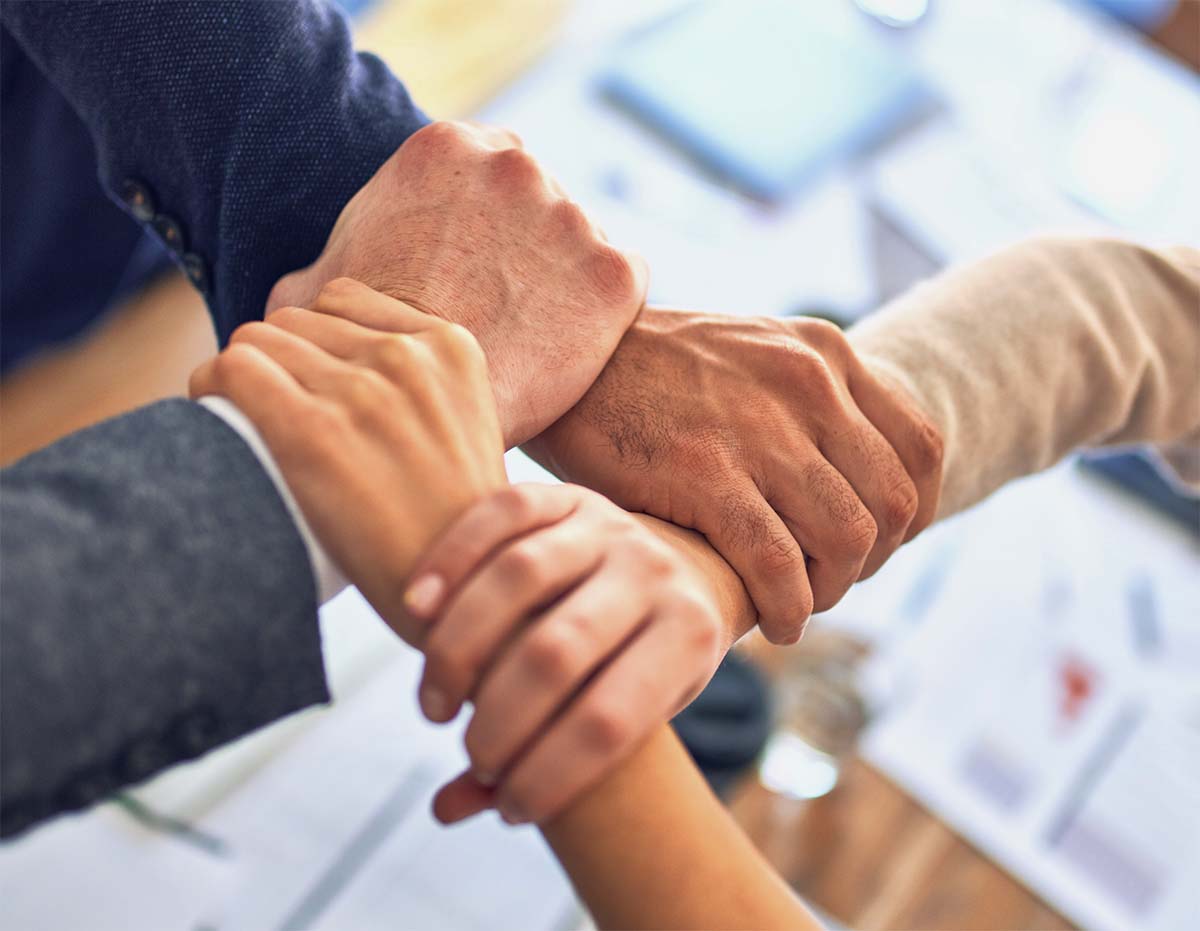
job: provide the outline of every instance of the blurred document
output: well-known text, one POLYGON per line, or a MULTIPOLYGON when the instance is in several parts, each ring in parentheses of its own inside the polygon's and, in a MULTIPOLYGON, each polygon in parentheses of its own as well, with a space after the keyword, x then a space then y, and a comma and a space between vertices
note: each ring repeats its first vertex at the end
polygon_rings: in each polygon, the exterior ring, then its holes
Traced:
POLYGON ((1003 3, 939 0, 919 29, 912 30, 908 50, 925 79, 946 103, 947 115, 934 127, 885 151, 877 164, 876 185, 882 207, 936 257, 949 261, 968 260, 1029 235, 1043 233, 1109 232, 1156 244, 1200 243, 1200 173, 1194 169, 1200 146, 1200 77, 1130 30, 1078 2, 1067 0, 1007 0, 1003 3))
POLYGON ((890 706, 867 734, 867 758, 1077 923, 1089 928, 1179 931, 1194 927, 1200 906, 1200 768, 1200 618, 1200 555, 1188 533, 1068 465, 1005 490, 954 521, 961 550, 923 624, 877 660, 895 683, 890 706))

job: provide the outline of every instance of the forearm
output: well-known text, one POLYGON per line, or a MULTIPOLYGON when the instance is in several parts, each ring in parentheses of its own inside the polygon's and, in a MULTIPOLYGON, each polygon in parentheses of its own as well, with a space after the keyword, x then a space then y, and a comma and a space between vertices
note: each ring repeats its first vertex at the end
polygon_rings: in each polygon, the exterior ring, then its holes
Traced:
POLYGON ((769 866, 711 792, 670 729, 663 727, 612 775, 541 829, 600 928, 818 928, 820 924, 769 866))
POLYGON ((972 505, 1012 479, 1044 469, 1077 447, 1132 443, 1170 444, 1200 440, 1200 252, 1194 249, 1152 250, 1111 240, 1037 240, 1007 250, 981 262, 945 274, 903 296, 850 332, 851 342, 876 372, 892 378, 908 390, 941 430, 945 444, 943 486, 938 516, 942 518, 972 505))

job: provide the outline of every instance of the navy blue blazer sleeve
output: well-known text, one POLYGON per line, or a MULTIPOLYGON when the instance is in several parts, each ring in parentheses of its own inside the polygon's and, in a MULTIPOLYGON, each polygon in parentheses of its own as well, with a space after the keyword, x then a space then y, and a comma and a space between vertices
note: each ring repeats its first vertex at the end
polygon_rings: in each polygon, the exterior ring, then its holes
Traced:
POLYGON ((428 121, 378 58, 354 52, 346 20, 336 8, 319 0, 137 0, 133 2, 4 2, 0 5, 3 24, 81 116, 95 139, 101 181, 110 195, 162 238, 207 300, 222 343, 239 323, 261 317, 270 286, 282 275, 316 259, 342 207, 407 137, 428 121))

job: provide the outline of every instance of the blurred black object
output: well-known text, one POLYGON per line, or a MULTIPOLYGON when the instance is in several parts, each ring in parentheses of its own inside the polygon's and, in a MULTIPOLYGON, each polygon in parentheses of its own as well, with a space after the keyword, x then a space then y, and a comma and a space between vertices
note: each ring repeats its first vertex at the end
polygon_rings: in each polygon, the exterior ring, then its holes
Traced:
POLYGON ((696 699, 675 717, 671 724, 717 796, 724 797, 741 775, 754 765, 764 748, 771 730, 772 714, 769 688, 762 674, 745 659, 730 652, 709 683, 696 699))

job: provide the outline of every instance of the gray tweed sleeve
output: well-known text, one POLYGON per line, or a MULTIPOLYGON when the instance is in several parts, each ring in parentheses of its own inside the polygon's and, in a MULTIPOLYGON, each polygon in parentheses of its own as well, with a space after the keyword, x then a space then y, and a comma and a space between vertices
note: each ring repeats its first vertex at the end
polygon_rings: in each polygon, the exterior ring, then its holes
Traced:
POLYGON ((198 404, 172 399, 79 432, 0 471, 0 835, 9 836, 57 813, 85 807, 122 787, 227 742, 305 706, 328 700, 321 652, 314 584, 306 549, 271 480, 240 436, 198 404))

